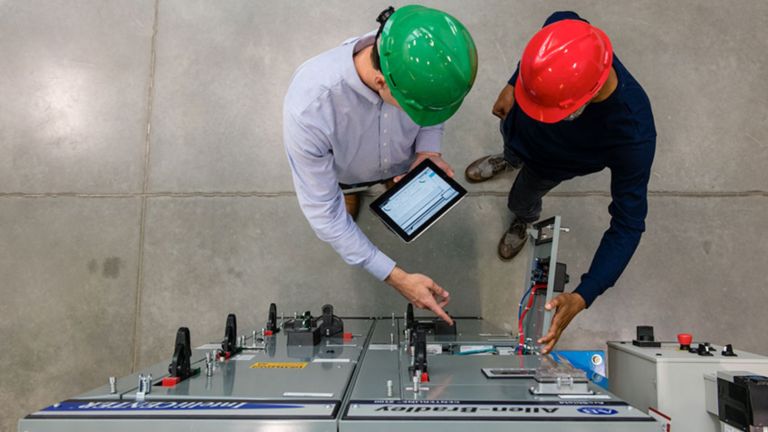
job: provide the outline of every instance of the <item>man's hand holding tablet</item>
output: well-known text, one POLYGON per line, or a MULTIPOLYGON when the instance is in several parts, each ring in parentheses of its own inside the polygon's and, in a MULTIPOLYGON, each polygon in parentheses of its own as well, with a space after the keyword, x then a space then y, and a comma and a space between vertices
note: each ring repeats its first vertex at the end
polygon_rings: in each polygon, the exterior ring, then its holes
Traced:
MULTIPOLYGON (((424 160, 428 158, 432 160, 436 165, 450 177, 453 178, 455 174, 452 168, 442 157, 440 153, 432 152, 421 152, 416 154, 416 159, 410 164, 409 172, 417 166, 424 160)), ((393 181, 396 183, 400 181, 407 174, 404 174, 394 177, 393 181)))

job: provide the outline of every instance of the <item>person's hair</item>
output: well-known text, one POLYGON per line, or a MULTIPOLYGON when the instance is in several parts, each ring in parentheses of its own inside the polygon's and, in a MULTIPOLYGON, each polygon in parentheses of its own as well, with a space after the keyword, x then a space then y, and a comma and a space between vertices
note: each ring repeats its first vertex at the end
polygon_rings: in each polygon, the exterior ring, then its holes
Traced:
POLYGON ((371 61, 373 66, 376 71, 381 71, 380 57, 378 49, 378 41, 382 32, 383 28, 385 24, 389 18, 396 10, 390 5, 388 8, 381 12, 378 16, 376 20, 379 24, 379 28, 374 39, 373 47, 371 53, 371 61))

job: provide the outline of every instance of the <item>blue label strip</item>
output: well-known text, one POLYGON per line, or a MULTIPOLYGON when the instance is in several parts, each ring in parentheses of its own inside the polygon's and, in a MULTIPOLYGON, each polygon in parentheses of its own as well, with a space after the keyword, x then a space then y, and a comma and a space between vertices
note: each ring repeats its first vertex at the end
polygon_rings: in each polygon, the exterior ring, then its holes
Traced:
POLYGON ((192 401, 65 401, 41 410, 45 412, 99 411, 97 412, 112 411, 178 411, 201 410, 247 410, 270 409, 302 409, 306 405, 244 402, 236 401, 192 401))

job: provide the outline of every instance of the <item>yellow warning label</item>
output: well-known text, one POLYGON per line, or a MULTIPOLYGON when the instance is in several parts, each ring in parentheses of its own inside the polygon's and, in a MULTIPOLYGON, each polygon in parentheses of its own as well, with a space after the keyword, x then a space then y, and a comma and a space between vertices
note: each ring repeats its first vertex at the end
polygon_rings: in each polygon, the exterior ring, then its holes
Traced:
POLYGON ((249 366, 250 368, 263 369, 301 369, 305 368, 308 364, 308 362, 257 362, 249 366))

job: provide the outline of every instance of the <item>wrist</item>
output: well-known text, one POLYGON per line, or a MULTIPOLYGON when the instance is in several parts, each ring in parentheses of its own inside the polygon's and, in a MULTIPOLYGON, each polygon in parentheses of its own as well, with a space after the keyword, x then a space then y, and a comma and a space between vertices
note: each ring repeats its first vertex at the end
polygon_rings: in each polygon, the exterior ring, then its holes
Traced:
POLYGON ((407 274, 404 270, 396 266, 395 266, 391 272, 385 280, 389 285, 394 286, 399 286, 407 274))
POLYGON ((582 295, 577 292, 572 292, 571 294, 576 298, 579 303, 581 310, 586 309, 587 305, 586 301, 582 295))

